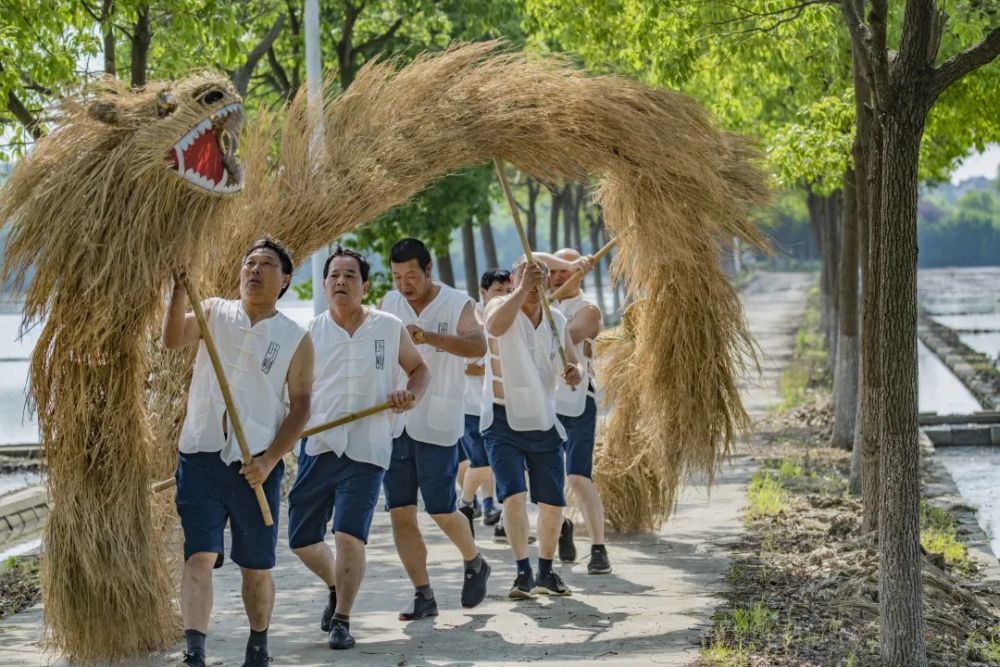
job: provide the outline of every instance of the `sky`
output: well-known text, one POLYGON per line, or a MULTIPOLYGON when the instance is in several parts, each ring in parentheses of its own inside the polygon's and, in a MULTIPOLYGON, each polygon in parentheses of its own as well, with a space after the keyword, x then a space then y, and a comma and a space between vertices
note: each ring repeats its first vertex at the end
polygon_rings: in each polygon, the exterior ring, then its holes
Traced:
POLYGON ((1000 163, 1000 144, 990 144, 983 153, 971 152, 969 156, 963 160, 962 164, 952 172, 951 179, 952 184, 957 184, 967 179, 982 176, 992 179, 997 177, 1000 163))

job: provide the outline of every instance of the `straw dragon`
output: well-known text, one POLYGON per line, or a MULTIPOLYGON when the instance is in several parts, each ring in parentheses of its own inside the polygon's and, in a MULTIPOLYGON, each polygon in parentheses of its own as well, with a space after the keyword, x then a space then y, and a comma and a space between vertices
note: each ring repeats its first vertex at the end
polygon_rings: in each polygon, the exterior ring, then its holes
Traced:
MULTIPOLYGON (((718 240, 736 235, 758 245, 761 240, 746 218, 749 207, 767 198, 763 177, 751 164, 754 154, 740 138, 721 132, 690 98, 617 77, 587 77, 560 60, 500 52, 496 43, 481 43, 418 57, 403 68, 389 61, 364 67, 348 90, 326 104, 320 144, 303 97, 281 113, 258 112, 241 136, 242 168, 234 157, 242 119, 241 101, 224 77, 206 74, 132 91, 106 85, 67 103, 60 128, 41 140, 15 169, 0 198, 0 221, 11 231, 3 273, 18 280, 35 271, 26 293, 25 322, 46 321, 32 361, 31 388, 48 457, 54 510, 45 532, 44 597, 47 629, 57 649, 74 659, 90 662, 140 653, 170 645, 176 630, 164 537, 155 530, 149 481, 167 474, 189 359, 150 351, 149 342, 172 270, 188 265, 210 294, 233 290, 238 252, 262 232, 282 239, 301 257, 406 200, 433 180, 461 167, 499 158, 544 181, 591 178, 607 225, 620 239, 615 271, 644 302, 634 321, 635 338, 616 354, 608 394, 617 402, 604 434, 607 461, 627 472, 641 456, 656 493, 669 501, 680 478, 694 469, 710 473, 747 421, 735 386, 748 337, 738 298, 717 265, 718 240)), ((622 483, 608 491, 628 495, 638 492, 622 483)))

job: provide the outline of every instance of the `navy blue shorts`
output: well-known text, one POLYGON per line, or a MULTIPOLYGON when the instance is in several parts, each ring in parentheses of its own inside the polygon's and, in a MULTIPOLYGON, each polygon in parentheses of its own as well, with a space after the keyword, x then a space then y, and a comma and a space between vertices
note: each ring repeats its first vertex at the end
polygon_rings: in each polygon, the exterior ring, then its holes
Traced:
POLYGON ((548 431, 515 431, 509 427, 504 406, 493 405, 494 417, 492 425, 482 433, 486 451, 495 476, 497 497, 500 502, 508 497, 527 491, 530 485, 530 502, 559 506, 566 506, 564 491, 565 475, 563 455, 563 442, 554 427, 548 431), (525 469, 528 476, 528 485, 525 481, 525 469))
POLYGON ((345 533, 367 543, 369 531, 383 478, 383 469, 376 465, 352 460, 345 455, 339 456, 333 452, 324 452, 314 456, 304 454, 304 448, 298 459, 298 474, 288 496, 289 514, 289 548, 297 549, 324 541, 327 525, 333 517, 332 532, 345 533))
POLYGON ((565 427, 567 434, 567 439, 565 443, 566 473, 570 475, 578 475, 591 479, 593 467, 593 452, 595 441, 597 410, 595 399, 587 396, 584 413, 576 417, 559 416, 559 420, 565 427))
POLYGON ((479 431, 479 427, 480 419, 479 415, 471 415, 465 414, 465 429, 463 437, 460 441, 461 447, 470 462, 470 468, 479 468, 490 466, 483 438, 479 431))
POLYGON ((456 482, 458 463, 458 445, 440 446, 415 440, 404 430, 400 437, 393 440, 393 450, 389 469, 385 474, 383 482, 388 510, 417 504, 418 489, 426 510, 429 514, 449 514, 455 511, 457 504, 456 482))
POLYGON ((458 450, 458 456, 459 464, 468 460, 468 457, 465 450, 461 445, 463 440, 460 438, 457 444, 459 445, 458 450))
POLYGON ((281 481, 285 465, 280 460, 262 486, 274 521, 270 527, 264 525, 262 515, 253 489, 239 473, 241 463, 225 464, 217 451, 190 454, 180 453, 176 475, 176 505, 184 535, 184 554, 185 562, 193 553, 212 552, 219 554, 215 566, 221 567, 224 560, 224 532, 228 521, 232 540, 230 557, 239 567, 264 570, 274 568, 278 531, 281 481))

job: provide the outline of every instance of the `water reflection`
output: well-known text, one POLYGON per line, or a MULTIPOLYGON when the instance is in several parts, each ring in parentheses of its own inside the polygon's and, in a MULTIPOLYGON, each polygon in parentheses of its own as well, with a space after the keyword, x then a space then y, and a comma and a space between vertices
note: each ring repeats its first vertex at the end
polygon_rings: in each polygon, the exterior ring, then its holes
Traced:
POLYGON ((978 522, 990 538, 993 552, 1000 553, 1000 497, 996 492, 997 481, 1000 477, 1000 448, 978 447, 941 447, 936 449, 935 458, 943 463, 953 478, 960 493, 967 502, 978 508, 978 522))

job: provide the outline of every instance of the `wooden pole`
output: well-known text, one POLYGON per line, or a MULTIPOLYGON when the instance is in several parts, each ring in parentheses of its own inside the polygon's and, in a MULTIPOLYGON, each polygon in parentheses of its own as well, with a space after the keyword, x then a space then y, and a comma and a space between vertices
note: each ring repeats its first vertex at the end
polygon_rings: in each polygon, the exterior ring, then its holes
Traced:
POLYGON ((390 402, 385 402, 344 416, 334 420, 320 424, 303 432, 301 437, 308 437, 330 429, 338 427, 384 411, 392 407, 390 402))
MULTIPOLYGON (((246 443, 245 436, 217 349, 208 327, 197 292, 187 275, 178 279, 183 283, 200 330, 202 338, 214 369, 226 407, 229 421, 231 425, 241 452, 244 464, 251 464, 252 456, 246 443)), ((262 487, 258 485, 253 488, 259 504, 265 526, 273 526, 273 520, 268 502, 262 487)))
MULTIPOLYGON (((392 407, 390 402, 385 402, 344 416, 339 418, 316 426, 303 432, 300 437, 307 437, 359 420, 386 410, 392 407)), ((157 493, 172 488, 175 484, 175 478, 170 478, 155 483, 151 485, 151 493, 157 493)))
MULTIPOLYGON (((509 184, 500 161, 495 159, 494 161, 496 172, 509 206, 515 226, 523 248, 528 264, 534 264, 534 258, 520 218, 518 209, 509 184)), ((554 320, 544 286, 540 284, 538 288, 538 292, 545 317, 547 321, 564 367, 569 363, 554 320)), ((576 387, 570 387, 575 391, 576 387)))
MULTIPOLYGON (((578 286, 584 277, 584 271, 578 271, 572 276, 549 296, 550 300, 557 301, 568 296, 568 294, 578 286)), ((606 254, 607 255, 617 242, 617 238, 613 238, 592 256, 594 266, 596 267, 606 254)))

